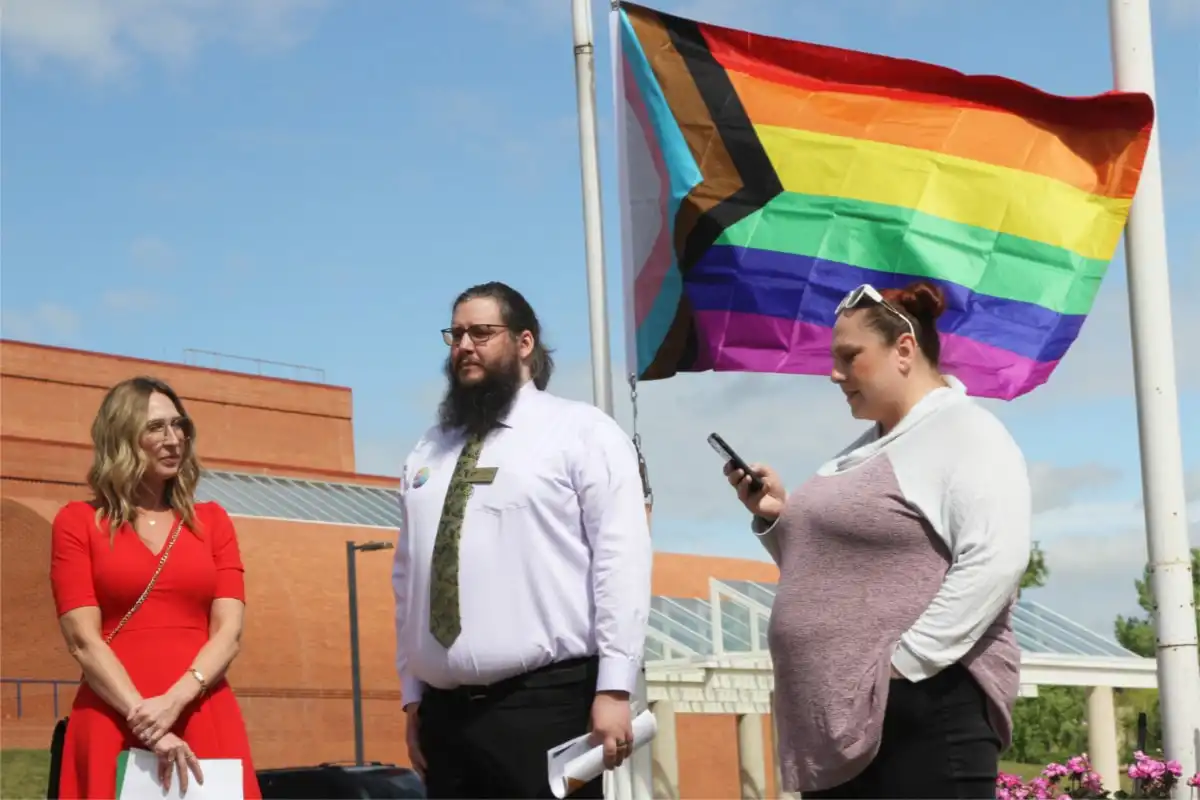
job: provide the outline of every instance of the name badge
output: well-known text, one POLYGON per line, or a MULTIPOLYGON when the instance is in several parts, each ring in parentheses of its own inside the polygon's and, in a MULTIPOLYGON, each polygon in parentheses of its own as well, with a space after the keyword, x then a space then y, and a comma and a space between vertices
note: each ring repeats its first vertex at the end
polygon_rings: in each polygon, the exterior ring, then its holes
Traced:
POLYGON ((491 467, 489 468, 476 468, 469 471, 465 477, 466 483, 474 485, 487 485, 493 483, 499 468, 491 467))

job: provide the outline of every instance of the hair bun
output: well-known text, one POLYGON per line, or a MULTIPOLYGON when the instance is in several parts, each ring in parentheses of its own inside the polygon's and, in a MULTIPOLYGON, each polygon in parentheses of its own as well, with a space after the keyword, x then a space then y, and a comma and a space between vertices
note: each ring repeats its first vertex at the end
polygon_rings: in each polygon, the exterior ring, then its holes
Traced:
POLYGON ((931 282, 925 281, 917 281, 896 292, 892 301, 901 307, 914 318, 919 321, 923 320, 932 321, 937 319, 944 311, 946 307, 945 294, 941 287, 931 282))

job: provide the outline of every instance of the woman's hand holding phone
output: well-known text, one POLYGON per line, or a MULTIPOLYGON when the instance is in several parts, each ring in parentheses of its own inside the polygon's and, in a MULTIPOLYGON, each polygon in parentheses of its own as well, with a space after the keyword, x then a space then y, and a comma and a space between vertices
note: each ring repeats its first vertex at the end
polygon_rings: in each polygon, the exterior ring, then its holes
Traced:
POLYGON ((725 474, 730 485, 736 489, 738 498, 752 514, 773 522, 782 512, 787 497, 787 493, 777 473, 769 467, 758 464, 749 464, 751 472, 763 483, 763 488, 755 493, 751 493, 751 476, 741 469, 736 467, 730 462, 725 465, 725 474))

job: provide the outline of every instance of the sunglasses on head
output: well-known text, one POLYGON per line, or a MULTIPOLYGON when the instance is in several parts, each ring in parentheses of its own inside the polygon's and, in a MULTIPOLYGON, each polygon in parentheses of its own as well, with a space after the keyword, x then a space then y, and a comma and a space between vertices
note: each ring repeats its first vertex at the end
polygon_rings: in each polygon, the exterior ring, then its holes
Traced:
POLYGON ((835 317, 841 315, 845 310, 857 308, 865 301, 869 301, 886 309, 895 315, 904 322, 913 338, 917 339, 914 325, 910 319, 891 304, 870 284, 863 284, 849 291, 836 308, 835 317))

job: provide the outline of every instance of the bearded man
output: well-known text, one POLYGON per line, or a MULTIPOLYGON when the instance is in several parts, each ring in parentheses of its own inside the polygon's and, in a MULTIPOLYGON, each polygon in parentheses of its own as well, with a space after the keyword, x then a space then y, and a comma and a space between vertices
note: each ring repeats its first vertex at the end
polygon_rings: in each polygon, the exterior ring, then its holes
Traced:
MULTIPOLYGON (((549 798, 546 750, 590 731, 604 750, 606 767, 617 767, 632 749, 630 697, 640 673, 649 606, 652 554, 637 456, 632 442, 614 420, 595 407, 545 392, 554 366, 534 310, 519 291, 495 281, 465 290, 454 302, 450 327, 441 332, 450 352, 445 366, 448 383, 438 420, 405 460, 401 482, 402 524, 392 576, 396 602, 397 660, 407 721, 407 743, 412 763, 422 773, 429 798, 549 798)), ((602 798, 602 780, 598 778, 572 794, 574 798, 602 798)))

